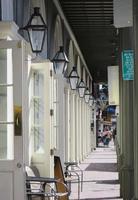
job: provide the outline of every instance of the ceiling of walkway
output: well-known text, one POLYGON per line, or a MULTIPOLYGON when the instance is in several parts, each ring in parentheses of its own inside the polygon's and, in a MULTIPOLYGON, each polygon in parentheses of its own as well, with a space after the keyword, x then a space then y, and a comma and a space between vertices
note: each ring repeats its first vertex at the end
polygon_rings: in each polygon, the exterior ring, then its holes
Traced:
POLYGON ((117 40, 117 31, 113 25, 113 0, 59 0, 64 13, 74 33, 89 69, 95 82, 107 82, 107 66, 116 64, 117 40))

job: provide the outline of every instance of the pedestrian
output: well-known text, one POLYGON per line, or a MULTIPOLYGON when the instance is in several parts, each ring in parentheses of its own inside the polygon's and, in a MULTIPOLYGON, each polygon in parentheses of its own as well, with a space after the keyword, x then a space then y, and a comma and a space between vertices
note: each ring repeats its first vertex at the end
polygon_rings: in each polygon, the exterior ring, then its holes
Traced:
POLYGON ((114 145, 115 145, 116 132, 116 126, 113 130, 113 133, 112 133, 114 145))
POLYGON ((107 146, 108 148, 109 144, 110 140, 111 142, 112 135, 110 131, 106 128, 104 132, 103 133, 103 138, 102 139, 104 146, 107 146))

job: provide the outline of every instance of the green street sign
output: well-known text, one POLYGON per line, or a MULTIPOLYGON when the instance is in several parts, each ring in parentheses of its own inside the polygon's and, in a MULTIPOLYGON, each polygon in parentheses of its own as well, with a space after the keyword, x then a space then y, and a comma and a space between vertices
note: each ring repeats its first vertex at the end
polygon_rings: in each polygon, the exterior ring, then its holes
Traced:
POLYGON ((134 80, 134 54, 133 50, 124 50, 122 53, 122 72, 123 80, 134 80))

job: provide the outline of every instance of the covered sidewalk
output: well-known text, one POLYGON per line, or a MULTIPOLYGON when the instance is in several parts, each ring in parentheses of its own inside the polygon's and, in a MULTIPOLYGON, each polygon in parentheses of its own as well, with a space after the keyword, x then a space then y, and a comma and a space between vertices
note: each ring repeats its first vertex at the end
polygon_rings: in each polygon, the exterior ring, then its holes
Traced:
MULTIPOLYGON (((99 147, 89 155, 88 156, 83 162, 80 166, 84 171, 83 187, 83 191, 80 194, 80 199, 87 200, 109 200, 109 199, 113 200, 118 199, 123 199, 119 197, 120 195, 120 187, 118 178, 117 165, 117 158, 115 148, 112 141, 111 140, 109 147, 103 147, 102 145, 99 147)), ((72 185, 72 193, 70 199, 74 200, 78 199, 77 194, 77 184, 75 183, 73 184, 72 185)))

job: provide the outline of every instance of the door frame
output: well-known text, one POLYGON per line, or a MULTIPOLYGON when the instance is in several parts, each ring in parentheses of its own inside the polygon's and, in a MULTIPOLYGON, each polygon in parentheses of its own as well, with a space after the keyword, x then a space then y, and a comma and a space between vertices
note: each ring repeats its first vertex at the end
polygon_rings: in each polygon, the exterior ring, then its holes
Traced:
POLYGON ((23 47, 23 42, 21 41, 7 40, 1 40, 0 43, 0 49, 12 49, 12 56, 13 66, 12 70, 13 74, 13 109, 13 121, 10 123, 13 124, 14 132, 13 138, 14 144, 13 159, 7 160, 6 159, 0 160, 0 174, 2 182, 0 182, 1 187, 2 185, 1 194, 1 198, 3 199, 10 200, 19 200, 17 199, 23 200, 26 198, 25 193, 25 180, 23 150, 23 142, 24 130, 22 129, 19 135, 15 135, 15 121, 14 116, 15 112, 14 108, 18 106, 23 110, 22 103, 22 78, 23 58, 23 50, 22 45, 23 47), (5 176, 7 181, 9 180, 11 182, 3 182, 5 176), (4 185, 5 183, 5 187, 4 189, 4 185), (9 185, 9 189, 7 188, 9 185))

